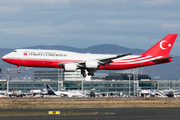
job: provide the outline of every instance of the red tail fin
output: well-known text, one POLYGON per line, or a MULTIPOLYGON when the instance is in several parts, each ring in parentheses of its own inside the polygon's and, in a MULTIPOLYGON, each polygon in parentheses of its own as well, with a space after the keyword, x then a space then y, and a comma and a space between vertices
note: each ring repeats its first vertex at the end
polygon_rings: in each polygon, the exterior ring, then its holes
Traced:
POLYGON ((162 40, 157 43, 152 47, 144 53, 141 55, 150 56, 162 56, 166 57, 168 56, 173 45, 175 41, 178 34, 168 34, 167 36, 162 39, 162 40))

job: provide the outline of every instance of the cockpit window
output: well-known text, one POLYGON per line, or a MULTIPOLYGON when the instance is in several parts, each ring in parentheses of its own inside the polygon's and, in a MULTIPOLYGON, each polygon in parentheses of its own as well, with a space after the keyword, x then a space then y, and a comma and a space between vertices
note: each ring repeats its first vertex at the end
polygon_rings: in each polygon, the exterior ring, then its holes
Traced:
POLYGON ((17 52, 15 49, 14 52, 17 52))

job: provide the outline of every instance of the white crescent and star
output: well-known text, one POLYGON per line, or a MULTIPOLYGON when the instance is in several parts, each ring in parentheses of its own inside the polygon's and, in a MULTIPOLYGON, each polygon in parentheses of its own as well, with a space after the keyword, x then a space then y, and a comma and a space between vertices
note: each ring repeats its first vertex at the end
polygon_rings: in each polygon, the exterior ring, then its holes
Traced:
MULTIPOLYGON (((161 45, 164 43, 168 43, 166 40, 162 40, 159 45, 162 50, 166 50, 167 48, 167 47, 165 48, 161 45)), ((171 47, 171 44, 169 42, 168 46, 169 47, 171 47)))

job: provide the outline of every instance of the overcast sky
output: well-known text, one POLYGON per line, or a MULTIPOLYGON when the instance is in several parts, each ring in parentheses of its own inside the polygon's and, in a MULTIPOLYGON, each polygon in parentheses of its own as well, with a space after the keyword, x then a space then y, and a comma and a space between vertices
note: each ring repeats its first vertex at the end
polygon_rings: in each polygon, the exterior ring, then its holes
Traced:
MULTIPOLYGON (((54 45, 62 45, 76 47, 81 48, 85 48, 93 45, 102 44, 115 44, 126 47, 131 48, 137 48, 147 50, 157 42, 170 33, 174 33, 179 34, 180 30, 180 0, 0 0, 0 48, 18 48, 31 46, 44 45, 48 45, 51 43, 54 45)), ((180 34, 176 41, 173 49, 171 54, 176 55, 180 55, 180 34)))

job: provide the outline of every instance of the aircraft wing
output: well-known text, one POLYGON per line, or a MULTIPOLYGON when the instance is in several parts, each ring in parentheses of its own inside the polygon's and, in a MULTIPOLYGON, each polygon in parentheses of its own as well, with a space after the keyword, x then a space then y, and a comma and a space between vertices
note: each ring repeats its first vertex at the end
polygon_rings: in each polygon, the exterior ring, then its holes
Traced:
POLYGON ((175 96, 176 95, 180 95, 180 91, 176 92, 174 91, 175 96))
POLYGON ((133 54, 131 53, 127 53, 129 54, 124 54, 113 56, 115 57, 106 58, 98 59, 100 63, 104 64, 108 64, 114 61, 111 60, 119 58, 133 54))
POLYGON ((119 94, 119 92, 100 92, 100 94, 119 94))
MULTIPOLYGON (((114 61, 112 61, 112 60, 126 56, 130 55, 133 53, 130 53, 126 54, 115 55, 112 57, 99 59, 91 60, 89 61, 97 61, 99 65, 103 65, 108 64, 114 61)), ((86 61, 81 61, 79 62, 70 62, 72 63, 76 63, 78 67, 79 68, 86 67, 85 63, 86 65, 86 61)), ((58 63, 59 66, 64 66, 65 64, 69 64, 67 63, 58 63)))
POLYGON ((104 93, 95 93, 95 95, 102 95, 104 93))
MULTIPOLYGON (((126 54, 115 55, 112 57, 99 59, 95 59, 97 62, 98 60, 99 65, 103 65, 108 64, 114 61, 112 61, 112 60, 126 56, 130 55, 133 53, 130 53, 126 54)), ((78 62, 78 66, 81 67, 85 67, 85 62, 87 61, 80 61, 82 62, 78 62)))

